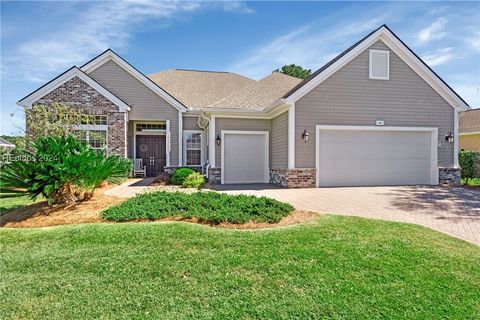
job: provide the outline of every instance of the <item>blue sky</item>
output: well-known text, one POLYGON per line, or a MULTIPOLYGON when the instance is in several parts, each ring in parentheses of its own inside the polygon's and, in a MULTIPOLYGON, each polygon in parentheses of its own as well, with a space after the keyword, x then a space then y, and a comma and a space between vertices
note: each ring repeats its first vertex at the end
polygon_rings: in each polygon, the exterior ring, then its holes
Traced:
POLYGON ((171 68, 233 71, 257 79, 285 64, 296 63, 314 70, 384 22, 417 53, 473 107, 480 107, 480 2, 159 2, 140 0, 121 2, 95 2, 91 1, 69 2, 1 2, 1 111, 0 134, 20 134, 24 125, 23 110, 15 102, 73 65, 81 65, 107 48, 111 48, 144 73, 148 74, 171 68))

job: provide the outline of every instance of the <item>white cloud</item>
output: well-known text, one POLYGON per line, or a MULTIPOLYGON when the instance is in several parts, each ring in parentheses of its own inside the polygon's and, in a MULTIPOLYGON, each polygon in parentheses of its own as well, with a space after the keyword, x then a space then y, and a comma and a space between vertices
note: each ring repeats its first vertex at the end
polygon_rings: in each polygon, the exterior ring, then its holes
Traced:
POLYGON ((244 3, 240 2, 229 3, 225 2, 192 2, 180 1, 168 2, 148 0, 131 0, 127 1, 105 2, 95 2, 85 10, 78 9, 78 15, 70 25, 62 30, 56 31, 18 45, 15 57, 8 60, 5 70, 8 76, 33 81, 47 81, 52 72, 59 72, 75 64, 84 62, 93 56, 110 47, 117 49, 125 48, 135 28, 140 26, 149 19, 155 27, 166 26, 178 17, 183 17, 187 14, 210 8, 215 8, 243 13, 249 13, 248 8, 244 3))
POLYGON ((475 29, 475 30, 471 32, 472 33, 468 35, 464 38, 465 42, 465 45, 469 47, 473 47, 476 52, 476 54, 479 54, 480 52, 480 31, 477 30, 479 29, 475 29))
POLYGON ((418 34, 418 39, 419 43, 424 44, 429 42, 433 40, 437 40, 442 38, 445 36, 446 32, 444 32, 445 27, 447 22, 447 19, 440 17, 428 27, 421 30, 418 34))
POLYGON ((379 26, 385 18, 381 17, 376 19, 368 19, 355 23, 339 25, 321 25, 317 22, 308 24, 294 30, 250 51, 250 52, 234 61, 227 69, 253 78, 258 79, 267 75, 273 70, 287 64, 294 63, 307 68, 316 69, 339 53, 333 50, 344 49, 359 39, 361 36, 379 26))
POLYGON ((428 64, 429 66, 433 66, 440 65, 448 61, 453 57, 452 52, 452 48, 447 47, 449 48, 445 48, 441 49, 434 53, 428 53, 422 56, 422 60, 428 64))
POLYGON ((250 14, 255 13, 255 10, 247 6, 245 2, 235 1, 225 1, 227 2, 223 2, 223 5, 224 11, 228 12, 232 12, 232 11, 246 14, 250 14))

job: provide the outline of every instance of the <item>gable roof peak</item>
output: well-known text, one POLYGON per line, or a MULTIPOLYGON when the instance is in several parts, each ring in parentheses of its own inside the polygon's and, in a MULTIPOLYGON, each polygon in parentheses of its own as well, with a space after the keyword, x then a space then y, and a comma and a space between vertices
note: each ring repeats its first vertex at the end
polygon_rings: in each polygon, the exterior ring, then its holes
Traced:
POLYGON ((283 98, 290 102, 295 102, 360 54, 378 40, 380 40, 411 68, 455 109, 462 111, 469 109, 468 104, 437 74, 415 53, 385 24, 383 24, 374 30, 321 67, 283 96, 283 98))

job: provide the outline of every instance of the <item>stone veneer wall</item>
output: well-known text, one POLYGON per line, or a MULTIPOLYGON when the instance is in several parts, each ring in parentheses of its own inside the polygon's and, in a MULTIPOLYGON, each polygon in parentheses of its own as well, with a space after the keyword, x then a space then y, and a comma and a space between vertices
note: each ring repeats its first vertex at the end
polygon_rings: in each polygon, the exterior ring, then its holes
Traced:
POLYGON ((38 100, 33 104, 39 104, 50 105, 53 103, 61 103, 68 106, 77 108, 89 114, 98 115, 107 115, 107 121, 108 125, 107 132, 107 139, 108 155, 113 154, 126 157, 126 142, 125 138, 126 122, 126 116, 124 112, 120 112, 118 106, 105 97, 78 77, 74 77, 38 100))
POLYGON ((209 182, 213 184, 220 184, 221 182, 221 168, 209 168, 209 175, 208 173, 209 182))
POLYGON ((270 169, 270 183, 281 186, 285 188, 311 188, 316 187, 316 168, 304 168, 286 169, 283 168, 279 169, 270 169))
POLYGON ((439 167, 439 184, 441 185, 456 186, 461 184, 461 169, 459 168, 455 168, 439 167))

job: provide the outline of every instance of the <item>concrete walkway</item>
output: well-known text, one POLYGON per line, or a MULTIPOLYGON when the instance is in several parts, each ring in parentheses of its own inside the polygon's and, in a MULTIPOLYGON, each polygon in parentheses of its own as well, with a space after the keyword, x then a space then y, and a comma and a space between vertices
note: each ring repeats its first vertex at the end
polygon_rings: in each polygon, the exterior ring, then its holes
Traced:
POLYGON ((148 187, 154 180, 156 178, 146 178, 142 179, 138 178, 129 179, 121 185, 114 187, 104 192, 106 195, 121 198, 131 198, 137 194, 145 192, 152 188, 148 187))
POLYGON ((220 186, 218 191, 233 194, 247 194, 271 197, 281 201, 290 203, 298 209, 317 212, 356 216, 417 224, 431 228, 480 245, 480 190, 464 188, 418 187, 363 187, 341 188, 295 189, 280 189, 274 186, 267 185, 220 186))

